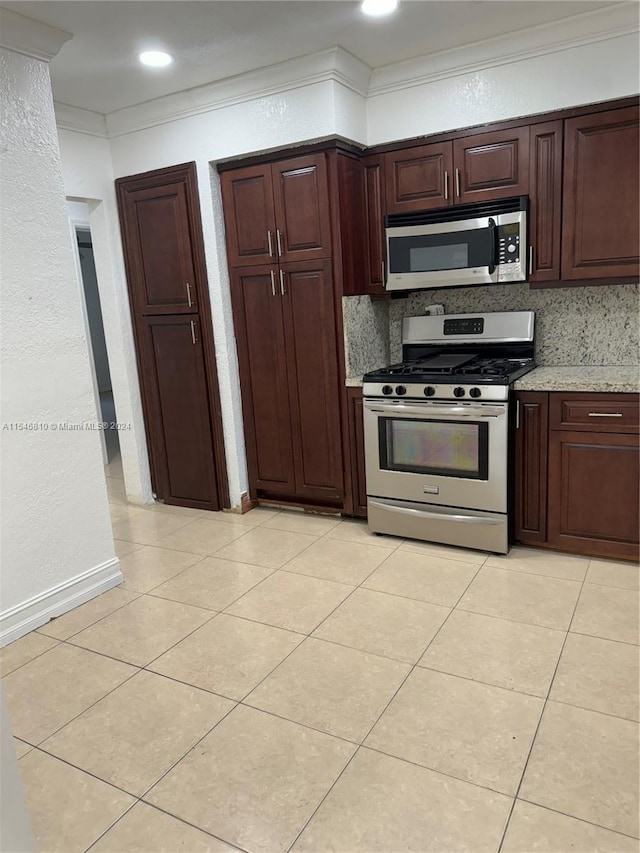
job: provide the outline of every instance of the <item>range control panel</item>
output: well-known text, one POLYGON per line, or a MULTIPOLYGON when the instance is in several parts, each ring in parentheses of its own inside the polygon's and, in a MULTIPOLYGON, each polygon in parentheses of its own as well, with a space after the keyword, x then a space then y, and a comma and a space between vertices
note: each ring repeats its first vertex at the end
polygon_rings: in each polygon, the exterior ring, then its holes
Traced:
POLYGON ((464 318, 459 318, 445 319, 443 325, 443 335, 465 335, 482 334, 484 330, 484 317, 466 317, 464 318))

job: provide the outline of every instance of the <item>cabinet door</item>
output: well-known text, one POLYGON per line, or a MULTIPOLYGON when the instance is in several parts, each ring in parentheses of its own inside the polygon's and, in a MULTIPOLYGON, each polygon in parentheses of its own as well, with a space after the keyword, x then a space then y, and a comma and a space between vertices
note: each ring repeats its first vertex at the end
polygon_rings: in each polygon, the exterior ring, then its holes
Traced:
POLYGON ((134 312, 141 314, 197 313, 199 300, 197 275, 194 267, 190 204, 187 176, 176 176, 173 181, 169 175, 160 186, 155 177, 118 184, 118 193, 130 291, 134 302, 134 312))
POLYGON ((452 142, 446 142, 413 147, 397 152, 390 152, 384 155, 384 164, 386 187, 386 213, 392 214, 443 207, 452 203, 452 142))
POLYGON ((241 387, 250 490, 251 497, 257 497, 260 493, 289 495, 294 493, 294 480, 291 427, 283 318, 283 301, 278 284, 277 267, 250 267, 235 270, 232 274, 232 295, 241 387))
POLYGON ((549 505, 548 542, 553 547, 574 552, 620 558, 638 559, 639 525, 639 512, 638 485, 640 474, 640 452, 637 435, 557 431, 551 431, 549 443, 549 505))
POLYGON ((548 394, 541 392, 518 392, 517 398, 515 469, 515 539, 521 542, 539 543, 546 541, 547 499, 548 401, 548 394))
POLYGON ((204 357, 199 318, 195 316, 147 316, 141 323, 144 335, 141 360, 144 365, 142 389, 147 401, 146 410, 149 416, 146 423, 150 446, 154 485, 157 496, 167 503, 214 509, 220 508, 216 487, 214 453, 204 357))
POLYGON ((230 266, 268 263, 276 257, 276 232, 271 170, 269 163, 261 166, 248 167, 222 173, 221 179, 228 257, 230 266))
POLYGON ((456 203, 478 202, 528 194, 529 190, 529 126, 514 129, 483 133, 454 140, 453 147, 455 198, 456 203))
POLYGON ((317 258, 327 258, 331 256, 331 227, 326 162, 324 153, 311 156, 294 158, 271 164, 277 229, 276 236, 280 262, 298 261, 317 258))
POLYGON ((636 106, 566 120, 565 125, 565 143, 562 242, 562 279, 573 280, 610 277, 638 277, 640 271, 639 204, 639 111, 636 106))
POLYGON ((347 388, 348 413, 350 445, 353 515, 360 517, 367 517, 367 502, 364 443, 363 403, 362 388, 347 388))
POLYGON ((554 121, 532 126, 530 130, 530 205, 529 214, 530 260, 529 278, 531 282, 560 281, 560 260, 562 181, 562 148, 563 126, 562 121, 554 121))
POLYGON ((335 318, 333 299, 333 286, 330 261, 292 263, 282 267, 282 302, 284 313, 292 424, 296 496, 309 502, 340 503, 344 494, 341 443, 341 432, 335 318))

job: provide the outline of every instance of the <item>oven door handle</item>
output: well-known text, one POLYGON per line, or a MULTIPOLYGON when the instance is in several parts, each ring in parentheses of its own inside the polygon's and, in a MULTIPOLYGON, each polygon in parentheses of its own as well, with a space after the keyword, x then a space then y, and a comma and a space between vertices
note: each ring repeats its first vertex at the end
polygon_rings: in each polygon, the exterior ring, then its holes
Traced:
POLYGON ((441 417, 470 418, 481 418, 498 417, 506 415, 506 408, 492 407, 481 407, 455 406, 451 407, 411 406, 400 404, 383 405, 365 401, 364 406, 369 412, 385 414, 409 414, 429 418, 433 416, 441 417))
POLYGON ((370 506, 374 508, 389 511, 420 517, 450 520, 457 522, 490 525, 499 525, 504 523, 504 517, 492 518, 484 516, 457 514, 452 514, 441 512, 395 506, 379 503, 369 497, 368 501, 370 506))

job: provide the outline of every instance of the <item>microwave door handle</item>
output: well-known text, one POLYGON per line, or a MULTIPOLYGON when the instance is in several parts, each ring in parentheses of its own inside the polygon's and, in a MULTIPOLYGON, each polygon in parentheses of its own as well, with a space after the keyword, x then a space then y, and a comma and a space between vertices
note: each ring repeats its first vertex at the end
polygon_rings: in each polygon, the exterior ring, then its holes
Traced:
POLYGON ((497 233, 496 223, 494 219, 490 217, 488 220, 488 227, 490 243, 490 251, 488 269, 489 275, 494 275, 496 268, 497 233))

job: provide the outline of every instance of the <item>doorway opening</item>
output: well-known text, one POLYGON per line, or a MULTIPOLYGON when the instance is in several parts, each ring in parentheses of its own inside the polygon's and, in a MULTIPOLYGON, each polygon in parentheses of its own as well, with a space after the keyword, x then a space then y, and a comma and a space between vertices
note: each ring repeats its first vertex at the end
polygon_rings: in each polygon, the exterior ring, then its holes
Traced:
POLYGON ((121 454, 118 431, 116 427, 117 421, 98 285, 93 250, 91 233, 88 227, 76 225, 74 229, 78 253, 81 283, 84 296, 85 322, 88 340, 90 345, 89 352, 96 405, 96 417, 103 427, 100 431, 107 486, 110 497, 116 495, 121 499, 126 500, 121 454))

